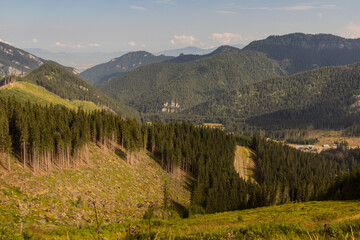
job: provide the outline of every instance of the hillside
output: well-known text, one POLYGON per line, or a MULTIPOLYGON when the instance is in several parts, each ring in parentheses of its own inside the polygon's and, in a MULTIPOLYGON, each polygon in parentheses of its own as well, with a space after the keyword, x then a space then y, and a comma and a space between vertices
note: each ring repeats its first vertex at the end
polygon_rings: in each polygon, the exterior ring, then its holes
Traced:
POLYGON ((17 81, 17 82, 0 87, 0 97, 10 97, 15 96, 15 98, 24 103, 28 101, 39 104, 49 104, 60 105, 71 109, 75 109, 80 108, 86 111, 100 110, 101 108, 96 105, 95 103, 88 101, 72 100, 68 100, 64 99, 40 86, 24 81, 17 81))
POLYGON ((148 52, 142 51, 135 52, 130 52, 120 57, 112 59, 112 60, 106 63, 100 64, 90 68, 84 71, 79 75, 90 84, 96 84, 108 81, 109 79, 117 76, 137 68, 143 66, 153 63, 163 62, 169 60, 174 57, 164 56, 165 55, 156 56, 148 52))
POLYGON ((328 67, 283 77, 275 78, 261 82, 247 85, 219 96, 208 102, 195 107, 186 112, 190 114, 213 116, 222 116, 224 117, 250 119, 248 123, 255 123, 269 128, 287 125, 293 127, 298 127, 302 125, 308 126, 313 125, 320 127, 331 128, 338 128, 346 126, 357 119, 358 112, 358 97, 360 93, 360 64, 355 64, 351 65, 334 67, 328 67))
POLYGON ((0 41, 0 79, 5 76, 10 75, 24 76, 27 73, 43 64, 44 60, 41 59, 27 52, 0 41))
POLYGON ((163 189, 166 180, 168 184, 170 197, 175 199, 179 204, 189 205, 190 193, 185 187, 185 179, 178 179, 167 173, 151 158, 143 152, 138 153, 132 165, 127 164, 126 160, 105 148, 94 145, 89 145, 89 162, 74 168, 59 169, 54 166, 51 172, 33 172, 28 168, 24 170, 15 159, 11 160, 12 169, 11 174, 3 168, 4 162, 0 161, 0 214, 0 237, 18 223, 19 217, 23 223, 25 231, 29 231, 33 233, 39 230, 50 230, 60 229, 65 226, 80 227, 87 228, 86 220, 90 219, 90 224, 93 224, 91 202, 95 200, 101 209, 106 208, 110 217, 106 224, 127 221, 141 218, 146 208, 150 202, 162 203, 163 189))
POLYGON ((229 90, 240 87, 245 84, 263 80, 269 78, 286 74, 276 61, 270 59, 261 53, 249 51, 231 51, 190 62, 182 63, 161 63, 145 66, 112 79, 105 83, 98 85, 99 88, 114 98, 136 108, 141 112, 159 112, 163 111, 176 112, 193 106, 201 103, 229 90))
POLYGON ((360 62, 360 39, 348 39, 328 34, 311 34, 295 33, 281 36, 271 36, 266 39, 252 42, 243 49, 246 50, 252 50, 264 52, 270 58, 279 61, 282 65, 290 74, 327 66, 331 66, 351 64, 356 62, 360 62))
POLYGON ((106 106, 121 115, 128 117, 133 117, 140 118, 137 112, 131 108, 117 102, 106 95, 79 77, 71 73, 59 65, 53 62, 46 62, 41 66, 33 71, 23 78, 23 80, 36 84, 43 87, 49 91, 54 93, 64 99, 73 100, 90 101, 101 107, 105 107, 106 106))

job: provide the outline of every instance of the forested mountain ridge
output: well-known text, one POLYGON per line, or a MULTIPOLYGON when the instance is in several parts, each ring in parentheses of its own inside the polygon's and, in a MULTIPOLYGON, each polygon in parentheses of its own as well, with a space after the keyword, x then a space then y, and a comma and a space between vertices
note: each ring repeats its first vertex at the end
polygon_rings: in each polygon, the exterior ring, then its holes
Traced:
POLYGON ((12 75, 23 76, 32 70, 43 64, 44 60, 33 55, 27 52, 0 41, 0 79, 5 76, 12 75))
POLYGON ((112 110, 125 117, 134 117, 139 118, 138 113, 133 109, 120 103, 109 97, 82 79, 78 76, 73 74, 59 65, 53 62, 46 62, 41 66, 33 71, 23 78, 23 80, 33 83, 43 87, 49 91, 54 93, 59 96, 65 99, 74 100, 80 100, 89 101, 93 102, 101 107, 107 107, 112 110))
MULTIPOLYGON (((235 117, 247 119, 256 117, 269 120, 280 121, 301 121, 308 122, 310 126, 313 120, 332 121, 338 119, 339 128, 341 125, 341 121, 348 118, 355 120, 356 118, 351 116, 359 113, 358 102, 358 97, 360 93, 360 63, 350 65, 333 67, 327 67, 287 76, 272 79, 252 84, 246 85, 217 97, 212 100, 186 111, 184 113, 211 116, 235 117)), ((342 126, 348 122, 344 121, 342 126)))
POLYGON ((108 62, 94 66, 84 71, 79 75, 90 84, 97 84, 108 81, 109 79, 117 76, 137 68, 143 66, 153 63, 162 62, 172 59, 173 57, 161 55, 160 56, 156 56, 148 52, 144 51, 139 51, 135 52, 130 52, 121 56, 122 57, 115 58, 108 62))
POLYGON ((329 34, 311 34, 295 33, 281 36, 271 36, 263 40, 253 41, 243 49, 259 51, 266 53, 268 57, 279 61, 282 65, 290 74, 322 67, 327 66, 345 65, 360 62, 360 39, 347 39, 329 34))
POLYGON ((213 56, 189 62, 181 63, 161 63, 145 66, 112 79, 105 83, 98 85, 99 88, 112 97, 124 103, 134 107, 142 112, 159 112, 164 111, 174 112, 182 110, 198 104, 226 91, 239 87, 245 84, 287 74, 276 61, 269 59, 263 53, 251 51, 242 51, 238 50, 217 54, 213 56))

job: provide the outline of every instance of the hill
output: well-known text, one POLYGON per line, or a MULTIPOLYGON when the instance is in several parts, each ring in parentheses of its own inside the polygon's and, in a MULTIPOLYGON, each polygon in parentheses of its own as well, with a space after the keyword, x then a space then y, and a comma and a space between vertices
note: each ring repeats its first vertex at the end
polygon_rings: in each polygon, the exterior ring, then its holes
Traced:
POLYGON ((268 57, 279 61, 282 65, 290 74, 322 67, 327 66, 345 65, 360 62, 360 39, 348 39, 328 34, 311 34, 296 33, 280 36, 271 36, 266 39, 252 42, 243 49, 259 51, 266 53, 268 57))
POLYGON ((99 88, 109 95, 118 100, 136 108, 141 112, 158 112, 165 111, 174 112, 188 108, 208 100, 215 96, 248 83, 259 81, 273 77, 287 74, 276 61, 269 59, 262 53, 250 51, 233 51, 213 55, 213 56, 190 62, 180 63, 161 63, 145 66, 112 79, 105 83, 98 85, 99 88))
POLYGON ((239 118, 248 119, 248 123, 255 123, 262 126, 267 126, 268 128, 289 126, 293 127, 306 126, 313 126, 327 128, 337 128, 344 127, 356 121, 359 110, 358 105, 360 90, 360 64, 352 64, 352 65, 333 67, 327 67, 310 71, 283 77, 276 78, 252 84, 249 84, 224 94, 185 112, 189 114, 212 116, 221 116, 231 118, 239 118))
POLYGON ((25 81, 31 82, 43 87, 49 91, 54 93, 64 99, 73 100, 90 101, 101 107, 107 107, 120 114, 129 117, 133 117, 140 118, 137 112, 129 107, 128 107, 117 102, 106 95, 76 75, 72 74, 61 66, 53 62, 46 62, 41 66, 30 73, 22 79, 25 81))
POLYGON ((32 70, 43 64, 44 60, 33 55, 27 52, 0 41, 0 78, 8 75, 12 75, 23 76, 32 70))
POLYGON ((118 58, 115 58, 110 61, 109 62, 97 65, 86 70, 79 75, 88 82, 92 84, 96 84, 107 81, 112 78, 137 68, 143 66, 153 63, 162 62, 170 59, 173 57, 163 56, 165 55, 156 56, 148 52, 142 51, 136 52, 130 52, 118 58))

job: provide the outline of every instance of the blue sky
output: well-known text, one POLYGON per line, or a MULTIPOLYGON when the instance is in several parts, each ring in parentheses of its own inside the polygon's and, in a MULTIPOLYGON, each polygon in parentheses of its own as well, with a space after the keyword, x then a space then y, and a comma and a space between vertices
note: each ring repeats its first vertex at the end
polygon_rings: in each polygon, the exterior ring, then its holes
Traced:
POLYGON ((0 39, 20 48, 41 48, 55 52, 91 52, 130 51, 142 49, 155 52, 167 49, 172 49, 193 46, 204 48, 209 48, 225 44, 246 44, 254 40, 265 38, 270 35, 279 35, 296 32, 313 33, 329 33, 350 38, 360 38, 360 0, 350 0, 288 1, 282 0, 226 0, 222 1, 188 0, 63 0, 0 0, 0 39))

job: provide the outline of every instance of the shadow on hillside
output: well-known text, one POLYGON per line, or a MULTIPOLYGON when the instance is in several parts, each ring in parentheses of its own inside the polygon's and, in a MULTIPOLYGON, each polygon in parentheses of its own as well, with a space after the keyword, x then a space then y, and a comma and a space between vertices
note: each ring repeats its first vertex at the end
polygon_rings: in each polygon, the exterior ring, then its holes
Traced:
MULTIPOLYGON (((248 169, 250 170, 252 174, 252 178, 258 183, 261 182, 261 175, 257 167, 256 166, 257 164, 256 157, 255 153, 252 152, 250 155, 250 159, 251 158, 253 162, 253 166, 248 169)), ((250 177, 251 179, 251 176, 250 177)))
POLYGON ((189 212, 187 208, 181 204, 173 200, 171 200, 171 205, 174 211, 176 211, 181 218, 188 218, 189 216, 189 212))
POLYGON ((118 147, 116 147, 115 150, 115 154, 121 158, 124 159, 126 159, 127 155, 127 154, 118 147))
POLYGON ((185 178, 184 187, 187 191, 192 192, 193 192, 196 182, 196 180, 190 176, 189 175, 185 175, 185 178))

